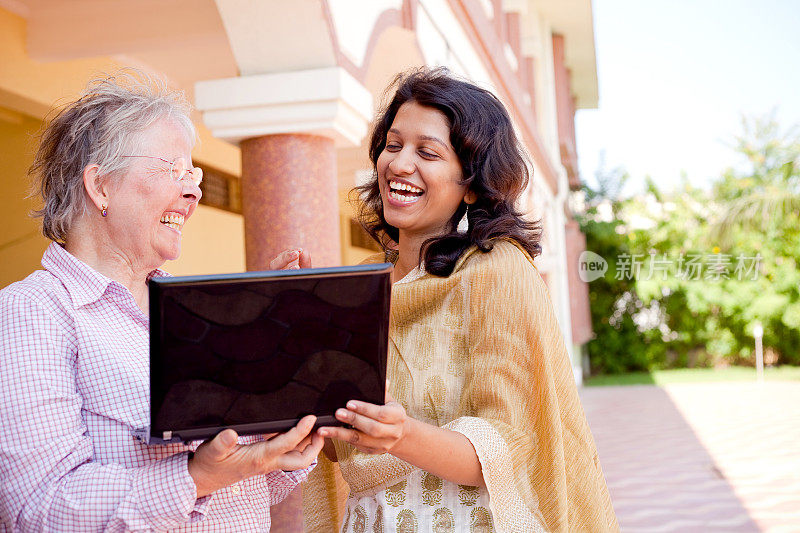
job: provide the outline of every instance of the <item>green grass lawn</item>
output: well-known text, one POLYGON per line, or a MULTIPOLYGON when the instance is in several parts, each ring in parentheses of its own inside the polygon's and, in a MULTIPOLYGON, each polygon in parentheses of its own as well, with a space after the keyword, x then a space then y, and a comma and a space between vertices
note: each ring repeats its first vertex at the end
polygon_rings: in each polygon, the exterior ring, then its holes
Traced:
MULTIPOLYGON (((608 386, 644 384, 659 385, 678 383, 718 382, 727 381, 756 381, 756 372, 754 368, 742 367, 729 367, 718 369, 701 368, 695 369, 658 370, 651 372, 636 372, 614 375, 601 375, 592 377, 584 381, 585 386, 608 386)), ((791 366, 767 367, 764 372, 765 380, 772 381, 800 381, 800 367, 791 366)))

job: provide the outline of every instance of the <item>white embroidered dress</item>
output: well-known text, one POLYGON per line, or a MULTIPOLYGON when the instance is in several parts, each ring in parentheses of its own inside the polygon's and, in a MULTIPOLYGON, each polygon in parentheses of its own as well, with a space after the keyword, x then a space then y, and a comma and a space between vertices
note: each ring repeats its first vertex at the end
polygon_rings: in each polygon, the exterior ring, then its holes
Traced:
MULTIPOLYGON (((419 469, 415 469, 406 475, 365 491, 350 495, 347 501, 342 533, 391 532, 406 533, 428 531, 439 533, 462 532, 494 532, 489 505, 489 495, 487 489, 460 485, 439 478, 419 469)), ((434 388, 440 390, 445 386, 440 374, 441 370, 434 365, 424 368, 414 368, 412 373, 420 384, 435 384, 434 388)), ((422 408, 426 416, 419 418, 426 422, 438 425, 436 410, 442 403, 441 398, 428 408, 422 408)), ((399 285, 416 281, 426 274, 423 267, 417 267, 394 285, 399 285)), ((449 387, 455 389, 460 386, 457 376, 449 376, 449 387)), ((429 394, 429 390, 421 390, 412 397, 429 394)))

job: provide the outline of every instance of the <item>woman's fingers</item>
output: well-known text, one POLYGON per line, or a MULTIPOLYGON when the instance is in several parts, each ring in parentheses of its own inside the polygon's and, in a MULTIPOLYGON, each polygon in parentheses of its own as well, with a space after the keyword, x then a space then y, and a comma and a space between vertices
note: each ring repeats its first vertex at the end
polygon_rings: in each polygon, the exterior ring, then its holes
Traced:
POLYGON ((282 252, 270 262, 270 270, 283 270, 305 268, 312 268, 311 255, 309 251, 298 247, 292 247, 282 252))
MULTIPOLYGON (((347 409, 346 410, 377 420, 383 421, 384 415, 382 411, 382 406, 370 403, 352 400, 346 404, 347 409)), ((340 411, 344 411, 341 408, 340 411)))
POLYGON ((300 446, 309 438, 309 434, 312 430, 316 421, 316 416, 308 415, 299 421, 297 425, 288 431, 269 440, 253 444, 250 450, 255 454, 251 457, 260 473, 266 473, 278 469, 290 470, 304 467, 311 463, 295 467, 285 466, 288 457, 303 455, 298 451, 309 446, 300 446))
POLYGON ((237 464, 237 458, 241 456, 239 452, 243 447, 237 445, 238 436, 236 432, 227 428, 212 439, 201 444, 189 459, 187 465, 189 473, 195 483, 198 497, 204 496, 212 493, 220 488, 227 486, 242 479, 241 472, 247 471, 247 465, 243 468, 237 464))
POLYGON ((298 424, 285 433, 274 438, 270 442, 277 445, 286 452, 294 449, 310 434, 316 421, 316 417, 312 415, 307 415, 300 420, 298 424))
POLYGON ((389 451, 389 447, 381 444, 381 442, 355 429, 334 426, 320 428, 318 432, 321 436, 327 439, 336 439, 341 441, 350 443, 359 450, 363 452, 373 454, 384 453, 389 451))
POLYGON ((311 255, 309 251, 304 249, 300 249, 298 264, 299 264, 299 268, 312 268, 312 264, 311 255))
POLYGON ((308 446, 312 444, 312 440, 315 434, 317 433, 313 432, 308 435, 296 446, 295 445, 294 451, 303 452, 308 446))
POLYGON ((296 470, 308 467, 315 459, 319 454, 323 447, 324 442, 324 438, 315 432, 311 437, 303 441, 306 445, 302 448, 295 449, 283 455, 277 463, 277 468, 284 470, 296 470))
POLYGON ((206 495, 226 486, 257 474, 263 474, 277 469, 294 470, 308 467, 318 455, 324 443, 322 436, 312 432, 317 419, 312 414, 300 420, 297 425, 285 433, 275 436, 268 440, 246 445, 237 445, 238 436, 236 432, 230 429, 224 430, 213 439, 203 443, 189 460, 189 472, 195 482, 199 495, 206 495))
POLYGON ((298 268, 298 262, 301 258, 301 250, 295 247, 286 250, 282 252, 271 261, 270 262, 270 270, 282 270, 294 268, 298 268))
POLYGON ((354 428, 359 430, 365 434, 376 437, 383 437, 385 433, 382 427, 384 425, 370 417, 356 413, 352 411, 344 409, 339 409, 335 414, 336 418, 340 421, 348 424, 354 428))
POLYGON ((351 426, 350 428, 340 427, 321 427, 318 433, 323 437, 339 439, 351 443, 360 450, 370 453, 383 453, 391 450, 404 435, 407 417, 404 408, 396 402, 381 406, 365 402, 351 400, 347 405, 347 409, 338 409, 335 413, 336 419, 351 426))
POLYGON ((322 450, 325 441, 323 437, 319 435, 316 432, 311 435, 311 440, 308 446, 303 450, 302 454, 305 456, 311 456, 312 459, 317 457, 322 450))
POLYGON ((356 430, 343 427, 333 426, 320 428, 318 432, 322 437, 340 440, 355 445, 363 444, 363 438, 356 430))
POLYGON ((235 449, 238 437, 237 433, 231 429, 226 429, 215 436, 212 440, 204 442, 196 451, 194 455, 200 455, 200 460, 208 462, 220 462, 227 458, 235 449))
POLYGON ((329 439, 348 440, 343 437, 345 428, 334 426, 325 426, 318 428, 317 433, 324 438, 329 439))
MULTIPOLYGON (((400 422, 406 417, 405 409, 398 403, 389 396, 390 400, 383 406, 355 400, 352 400, 347 403, 347 410, 351 411, 386 424, 392 424, 400 422)), ((349 423, 347 420, 342 420, 349 423)))
POLYGON ((384 404, 389 403, 395 401, 394 399, 389 392, 390 386, 390 380, 387 378, 385 382, 385 395, 384 404))
MULTIPOLYGON (((384 448, 389 449, 403 436, 405 423, 407 417, 404 408, 398 403, 393 401, 383 406, 351 399, 347 404, 347 409, 341 408, 335 412, 336 419, 353 427, 366 437, 372 438, 376 442, 369 445, 380 449, 384 448)), ((334 433, 320 433, 326 437, 342 439, 342 432, 332 428, 326 428, 334 433)), ((360 435, 347 432, 346 441, 353 443, 353 439, 359 439, 360 435)))

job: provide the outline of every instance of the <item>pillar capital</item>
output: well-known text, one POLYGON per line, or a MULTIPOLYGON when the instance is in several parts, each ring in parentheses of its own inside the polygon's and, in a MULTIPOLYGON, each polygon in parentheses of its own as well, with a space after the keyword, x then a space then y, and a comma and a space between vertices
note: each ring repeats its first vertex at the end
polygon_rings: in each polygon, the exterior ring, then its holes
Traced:
POLYGON ((248 138, 285 133, 308 133, 332 138, 337 146, 359 146, 367 131, 368 125, 372 118, 372 94, 346 71, 338 66, 307 70, 262 74, 198 82, 195 87, 196 108, 202 112, 203 120, 214 136, 235 143, 248 138))

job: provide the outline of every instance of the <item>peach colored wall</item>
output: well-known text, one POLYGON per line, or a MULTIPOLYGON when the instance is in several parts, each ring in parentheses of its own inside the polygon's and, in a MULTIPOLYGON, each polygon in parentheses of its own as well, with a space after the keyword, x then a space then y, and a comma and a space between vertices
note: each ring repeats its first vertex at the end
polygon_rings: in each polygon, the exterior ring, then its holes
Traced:
POLYGON ((578 268, 578 262, 581 253, 586 250, 586 237, 580 230, 577 221, 571 220, 567 224, 565 230, 566 252, 570 305, 572 332, 572 340, 574 344, 583 344, 591 340, 593 334, 589 302, 589 291, 588 284, 580 279, 578 268))
MULTIPOLYGON (((2 196, 0 203, 0 288, 25 277, 34 270, 41 268, 40 259, 49 241, 41 235, 39 220, 28 215, 38 204, 37 200, 28 198, 29 182, 26 173, 31 163, 36 143, 36 134, 41 126, 41 121, 0 107, 0 173, 0 189, 2 196)), ((181 255, 178 260, 169 262, 163 268, 174 274, 199 274, 244 271, 244 245, 243 218, 239 215, 200 205, 185 227, 181 255)))
POLYGON ((570 188, 575 189, 581 186, 580 178, 578 174, 576 144, 574 124, 575 110, 575 99, 572 94, 571 81, 571 74, 566 65, 565 56, 565 38, 555 33, 552 38, 554 69, 554 76, 556 95, 556 105, 559 145, 562 164, 567 171, 570 188))
MULTIPOLYGON (((36 142, 36 135, 42 125, 40 120, 0 107, 0 163, 4 171, 0 174, 0 189, 3 193, 0 202, 0 288, 21 279, 40 266, 41 256, 49 241, 41 235, 39 221, 27 215, 36 205, 34 200, 28 199, 29 183, 26 173, 32 160, 36 142)), ((240 272, 245 270, 244 246, 244 218, 240 215, 201 205, 186 225, 184 232, 181 257, 164 265, 164 269, 175 275, 240 272)), ((341 228, 342 264, 357 264, 374 252, 350 246, 349 221, 352 211, 347 201, 347 189, 342 189, 338 195, 341 228)))
POLYGON ((33 149, 30 140, 40 128, 41 121, 0 107, 0 179, 0 247, 0 288, 25 277, 33 270, 40 268, 40 259, 49 241, 41 235, 39 222, 27 215, 37 205, 33 200, 26 198, 29 192, 29 183, 26 173, 33 157, 33 149))
POLYGON ((26 52, 26 20, 0 7, 0 105, 22 112, 41 119, 52 106, 77 96, 90 78, 98 72, 108 72, 118 67, 118 63, 109 58, 97 58, 48 63, 36 62, 30 59, 26 52))
POLYGON ((184 275, 241 272, 245 271, 244 242, 244 220, 242 216, 212 207, 200 205, 184 227, 181 256, 176 261, 168 261, 163 268, 174 275, 184 275))
MULTIPOLYGON (((102 72, 111 72, 122 65, 109 57, 44 63, 31 60, 26 53, 26 20, 0 7, 0 162, 3 170, 0 177, 0 288, 22 278, 40 266, 41 255, 49 242, 39 232, 39 223, 27 215, 36 204, 25 198, 28 192, 27 169, 30 165, 36 145, 35 133, 41 128, 41 120, 54 105, 62 104, 76 98, 89 80, 102 72)), ((243 220, 241 216, 201 205, 185 230, 182 256, 176 261, 168 263, 165 268, 175 274, 187 274, 244 271, 243 220)), ((195 159, 235 175, 241 172, 240 151, 237 147, 212 137, 207 129, 196 120, 199 141, 193 153, 195 159)))

